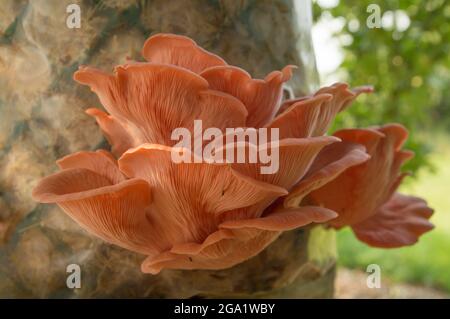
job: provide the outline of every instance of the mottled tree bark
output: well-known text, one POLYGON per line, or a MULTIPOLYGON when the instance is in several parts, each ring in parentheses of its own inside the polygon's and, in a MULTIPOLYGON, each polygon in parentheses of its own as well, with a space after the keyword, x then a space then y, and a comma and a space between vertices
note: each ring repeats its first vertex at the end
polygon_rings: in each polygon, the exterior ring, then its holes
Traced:
POLYGON ((0 297, 268 297, 332 297, 335 259, 334 233, 319 227, 301 229, 285 233, 259 255, 235 267, 219 271, 183 271, 165 270, 157 276, 142 274, 139 265, 144 257, 110 245, 89 235, 54 205, 37 205, 31 198, 31 190, 40 178, 56 170, 55 160, 72 152, 108 147, 93 119, 84 114, 84 108, 101 105, 93 93, 72 81, 72 74, 80 64, 88 64, 110 71, 113 66, 124 62, 126 57, 140 60, 140 50, 146 38, 152 33, 167 32, 188 35, 205 48, 222 56, 229 63, 245 68, 255 77, 260 77, 289 63, 300 66, 290 84, 297 95, 305 94, 315 89, 318 83, 311 38, 311 9, 309 1, 279 0, 238 1, 200 0, 109 1, 37 0, 29 1, 3 0, 0 4, 0 238, 0 297), (66 285, 66 266, 72 263, 80 264, 82 272, 82 289, 69 289, 66 285), (77 2, 81 8, 81 29, 69 29, 66 25, 66 6, 77 2))

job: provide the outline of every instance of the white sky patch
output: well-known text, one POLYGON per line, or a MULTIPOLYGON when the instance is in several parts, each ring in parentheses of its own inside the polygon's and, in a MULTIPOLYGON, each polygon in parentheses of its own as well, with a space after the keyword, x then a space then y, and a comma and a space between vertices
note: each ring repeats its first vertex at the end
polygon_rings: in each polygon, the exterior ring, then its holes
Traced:
POLYGON ((396 31, 402 32, 407 30, 410 25, 410 19, 406 12, 402 10, 398 10, 394 11, 387 11, 383 14, 381 22, 382 22, 382 27, 387 30, 392 30, 395 28, 396 31))
POLYGON ((328 9, 336 7, 339 3, 339 0, 317 0, 317 2, 321 8, 328 9))
MULTIPOLYGON (((342 62, 344 55, 339 40, 333 33, 338 32, 342 29, 345 23, 345 18, 334 18, 329 14, 325 13, 314 25, 312 31, 313 44, 314 46, 318 69, 321 79, 322 85, 328 85, 340 80, 336 71, 342 62)), ((321 0, 324 1, 334 1, 332 0, 321 0)))

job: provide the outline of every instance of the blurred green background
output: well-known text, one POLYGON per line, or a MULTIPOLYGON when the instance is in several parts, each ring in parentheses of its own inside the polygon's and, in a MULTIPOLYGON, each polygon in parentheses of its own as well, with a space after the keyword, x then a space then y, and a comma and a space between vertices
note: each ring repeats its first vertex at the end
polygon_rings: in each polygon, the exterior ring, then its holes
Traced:
POLYGON ((314 5, 315 28, 313 35, 323 85, 338 81, 345 81, 354 86, 369 84, 375 87, 375 94, 363 96, 347 111, 338 118, 335 129, 344 126, 362 127, 390 122, 401 122, 411 131, 406 147, 415 151, 416 157, 405 166, 405 170, 411 171, 413 175, 402 186, 403 192, 424 197, 435 210, 432 220, 436 227, 433 231, 423 236, 417 244, 411 247, 387 250, 370 248, 357 241, 349 229, 338 232, 339 261, 342 266, 365 270, 368 264, 375 263, 380 265, 384 275, 394 280, 409 282, 440 289, 450 292, 450 194, 450 102, 450 1, 442 0, 379 0, 315 0, 314 5), (372 4, 378 5, 381 18, 379 28, 368 28, 367 19, 375 12, 367 7, 372 4))

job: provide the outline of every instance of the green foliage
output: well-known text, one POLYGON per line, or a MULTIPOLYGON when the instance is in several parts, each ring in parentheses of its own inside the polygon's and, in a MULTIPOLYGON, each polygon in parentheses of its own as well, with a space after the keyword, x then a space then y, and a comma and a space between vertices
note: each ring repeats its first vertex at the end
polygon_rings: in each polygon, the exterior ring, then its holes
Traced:
POLYGON ((389 278, 397 281, 414 283, 437 288, 450 292, 450 280, 448 247, 450 246, 450 236, 442 232, 433 232, 425 235, 421 238, 419 243, 414 246, 398 249, 386 250, 366 247, 363 243, 357 241, 352 233, 348 228, 339 232, 337 236, 338 242, 339 260, 339 264, 351 268, 356 268, 364 271, 369 264, 378 264, 381 268, 382 274, 389 278))
POLYGON ((344 60, 341 66, 344 80, 355 86, 369 84, 374 86, 375 94, 362 98, 338 119, 335 128, 353 126, 362 127, 390 122, 398 122, 404 124, 410 131, 410 138, 406 146, 416 152, 416 157, 408 163, 406 169, 416 171, 419 167, 429 165, 428 154, 434 142, 424 138, 422 132, 438 126, 450 127, 450 54, 450 2, 443 0, 347 0, 341 1, 335 8, 322 8, 317 4, 313 7, 316 21, 322 17, 330 15, 334 18, 343 19, 344 27, 335 35, 340 39, 344 54, 344 60), (381 28, 368 28, 366 22, 371 13, 366 11, 370 4, 378 4, 384 20, 390 15, 395 17, 391 26, 384 21, 381 28), (409 17, 409 25, 408 20, 400 22, 399 14, 409 17))

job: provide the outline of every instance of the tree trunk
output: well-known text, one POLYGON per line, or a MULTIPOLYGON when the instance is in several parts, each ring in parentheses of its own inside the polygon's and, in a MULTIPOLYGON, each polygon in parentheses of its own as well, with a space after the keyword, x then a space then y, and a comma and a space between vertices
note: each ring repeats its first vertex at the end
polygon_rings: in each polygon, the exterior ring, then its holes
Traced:
POLYGON ((305 228, 285 233, 256 257, 229 269, 217 271, 184 271, 166 270, 155 276, 141 273, 139 266, 143 256, 107 244, 87 234, 55 205, 37 205, 31 198, 31 190, 40 178, 56 170, 55 160, 72 152, 108 147, 94 121, 82 112, 84 108, 100 105, 93 93, 72 81, 72 74, 80 64, 88 64, 110 71, 113 66, 124 62, 126 56, 139 60, 141 46, 151 33, 166 32, 188 35, 203 47, 224 57, 228 63, 242 67, 256 77, 263 77, 271 71, 290 63, 300 66, 290 84, 297 95, 305 94, 317 88, 318 81, 311 39, 311 1, 278 0, 238 1, 195 1, 175 0, 133 1, 129 0, 79 1, 81 9, 81 28, 69 29, 66 25, 66 6, 77 1, 70 0, 35 0, 31 1, 3 0, 0 5, 0 238, 0 297, 290 297, 332 297, 335 257, 334 233, 319 227, 305 228), (81 289, 69 289, 66 285, 66 266, 73 263, 81 265, 81 289))

